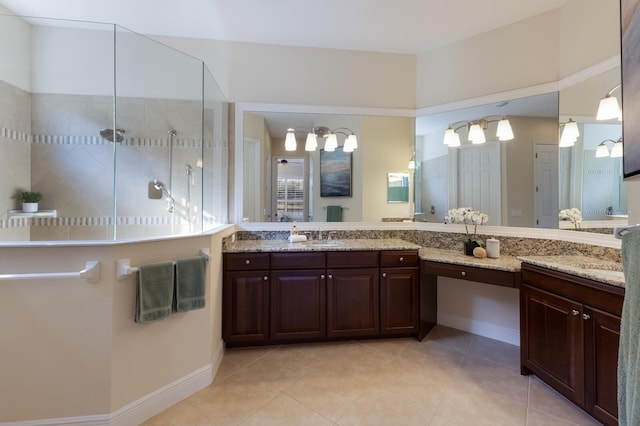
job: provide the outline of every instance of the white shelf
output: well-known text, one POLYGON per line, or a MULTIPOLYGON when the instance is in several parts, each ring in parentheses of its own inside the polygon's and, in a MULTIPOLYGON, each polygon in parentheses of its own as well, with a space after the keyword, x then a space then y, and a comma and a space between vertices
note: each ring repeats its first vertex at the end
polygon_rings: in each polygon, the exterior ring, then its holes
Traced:
POLYGON ((8 219, 17 218, 53 218, 57 217, 57 210, 39 210, 38 212, 30 213, 23 212, 22 210, 9 210, 8 215, 8 219))

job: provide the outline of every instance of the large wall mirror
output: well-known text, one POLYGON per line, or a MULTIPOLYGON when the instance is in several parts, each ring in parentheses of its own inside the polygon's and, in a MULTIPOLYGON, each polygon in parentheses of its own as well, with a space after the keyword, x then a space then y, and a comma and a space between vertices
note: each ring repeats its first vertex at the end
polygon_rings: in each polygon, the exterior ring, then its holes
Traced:
MULTIPOLYGON (((335 221, 336 216, 345 222, 375 222, 406 219, 413 216, 413 197, 405 203, 389 203, 387 199, 387 172, 409 172, 409 163, 413 155, 415 122, 414 117, 375 115, 341 114, 306 112, 263 111, 252 109, 242 111, 242 195, 241 220, 245 222, 320 222, 335 221), (324 155, 328 137, 317 136, 317 147, 312 151, 305 150, 307 135, 314 128, 323 128, 336 134, 338 147, 334 155, 324 155), (342 152, 348 136, 354 133, 358 146, 350 153, 342 152), (294 150, 285 149, 287 131, 292 128, 296 143, 294 150), (330 190, 331 196, 323 196, 323 185, 334 184, 339 186, 330 190), (333 214, 337 208, 341 211, 340 215, 333 214)), ((408 194, 414 194, 411 187, 408 194)))

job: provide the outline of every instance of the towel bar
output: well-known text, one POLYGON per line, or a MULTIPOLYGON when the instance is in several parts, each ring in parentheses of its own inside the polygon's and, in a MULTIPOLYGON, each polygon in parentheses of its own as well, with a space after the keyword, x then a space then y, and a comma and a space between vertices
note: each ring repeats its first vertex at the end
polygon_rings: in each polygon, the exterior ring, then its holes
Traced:
POLYGON ((76 272, 65 272, 43 273, 8 274, 0 274, 0 280, 16 280, 39 279, 73 278, 84 278, 87 282, 92 283, 100 282, 100 261, 87 261, 83 270, 76 272))
MULTIPOLYGON (((130 266, 130 259, 118 259, 116 262, 116 280, 122 280, 126 278, 130 275, 134 273, 139 271, 139 267, 134 267, 130 266)), ((205 257, 207 262, 210 260, 210 248, 201 248, 199 254, 205 257)))
MULTIPOLYGON (((339 206, 343 209, 349 209, 349 207, 345 206, 339 206)), ((323 206, 322 208, 326 210, 327 208, 327 206, 323 206)))

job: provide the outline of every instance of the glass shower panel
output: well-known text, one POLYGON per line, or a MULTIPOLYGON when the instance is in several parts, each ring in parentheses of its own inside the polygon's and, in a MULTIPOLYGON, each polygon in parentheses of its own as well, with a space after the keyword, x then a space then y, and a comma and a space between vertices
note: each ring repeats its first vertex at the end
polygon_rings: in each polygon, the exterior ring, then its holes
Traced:
POLYGON ((228 149, 228 104, 215 80, 207 67, 203 64, 204 99, 203 120, 204 128, 203 161, 202 165, 203 169, 203 230, 205 231, 214 227, 218 224, 228 224, 228 160, 229 156, 228 149))
POLYGON ((144 36, 116 26, 116 98, 114 127, 123 134, 123 140, 116 144, 116 240, 194 233, 202 231, 202 180, 203 142, 202 62, 186 54, 144 36))
POLYGON ((3 185, 0 204, 3 215, 0 236, 1 240, 100 240, 113 238, 112 214, 114 202, 113 187, 113 145, 100 138, 99 129, 111 126, 114 101, 113 70, 114 48, 113 25, 0 15, 0 55, 12 61, 2 61, 0 68, 0 148, 3 153, 0 167, 1 181, 10 183, 3 185), (38 214, 28 215, 21 212, 18 195, 27 190, 42 193, 38 214))

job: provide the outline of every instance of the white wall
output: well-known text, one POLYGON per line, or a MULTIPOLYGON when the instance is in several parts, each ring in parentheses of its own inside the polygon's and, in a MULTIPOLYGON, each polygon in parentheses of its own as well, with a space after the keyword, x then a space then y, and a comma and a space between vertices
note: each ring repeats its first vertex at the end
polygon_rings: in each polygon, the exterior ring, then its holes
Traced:
MULTIPOLYGON (((32 89, 30 80, 31 70, 31 26, 25 21, 20 18, 9 16, 0 16, 0 51, 5 59, 0 62, 0 79, 8 83, 28 92, 32 89)), ((11 14, 7 9, 0 5, 0 13, 11 14)))

